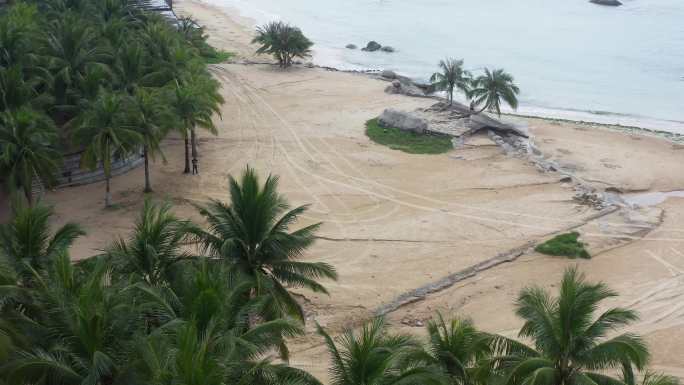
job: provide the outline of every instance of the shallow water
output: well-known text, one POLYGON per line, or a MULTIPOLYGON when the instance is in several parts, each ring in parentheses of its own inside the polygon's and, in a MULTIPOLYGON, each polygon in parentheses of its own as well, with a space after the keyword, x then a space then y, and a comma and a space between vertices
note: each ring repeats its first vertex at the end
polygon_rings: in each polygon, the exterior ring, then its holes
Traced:
POLYGON ((485 67, 502 67, 513 74, 522 90, 519 113, 644 127, 684 133, 684 0, 625 0, 622 7, 599 6, 584 0, 346 0, 204 0, 210 3, 234 7, 257 23, 278 18, 296 24, 316 43, 314 61, 318 64, 348 69, 392 69, 418 79, 426 80, 444 56, 463 58, 468 69, 476 70, 485 67), (346 50, 344 46, 350 42, 362 47, 370 39, 398 49, 394 54, 346 50))
POLYGON ((684 197, 684 191, 673 191, 669 192, 655 192, 641 193, 625 194, 621 196, 623 201, 631 206, 648 207, 657 205, 664 202, 666 200, 671 197, 684 197))

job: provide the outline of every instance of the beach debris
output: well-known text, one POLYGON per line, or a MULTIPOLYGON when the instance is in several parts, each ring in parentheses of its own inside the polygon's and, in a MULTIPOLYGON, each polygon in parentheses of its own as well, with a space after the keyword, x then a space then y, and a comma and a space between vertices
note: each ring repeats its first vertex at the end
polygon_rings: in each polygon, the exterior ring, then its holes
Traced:
POLYGON ((382 46, 381 51, 389 53, 391 53, 395 52, 395 49, 393 47, 389 46, 382 46))
POLYGON ((623 4, 620 1, 616 0, 590 0, 590 2, 595 4, 609 6, 619 6, 623 4))
POLYGON ((412 327, 423 327, 425 324, 423 320, 411 318, 403 318, 400 322, 404 325, 412 327))
POLYGON ((415 116, 409 113, 393 109, 385 109, 378 119, 378 124, 382 127, 390 127, 421 134, 427 130, 428 126, 428 122, 424 119, 415 116))
POLYGON ((374 52, 380 50, 382 47, 382 45, 375 41, 371 41, 367 43, 366 47, 362 48, 363 51, 374 52))
POLYGON ((359 48, 354 44, 348 44, 344 47, 348 49, 352 49, 353 50, 359 48))
POLYGON ((573 195, 573 200, 579 204, 591 207, 596 210, 603 210, 611 205, 605 197, 603 193, 594 190, 586 186, 582 185, 578 185, 576 188, 576 192, 574 196, 573 195))

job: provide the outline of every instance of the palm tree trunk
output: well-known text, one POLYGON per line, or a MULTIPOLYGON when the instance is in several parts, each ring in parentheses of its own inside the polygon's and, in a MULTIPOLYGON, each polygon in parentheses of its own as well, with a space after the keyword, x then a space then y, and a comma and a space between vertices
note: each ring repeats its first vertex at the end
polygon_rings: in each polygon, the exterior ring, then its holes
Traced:
POLYGON ((112 203, 112 200, 110 188, 110 181, 111 177, 108 175, 105 176, 106 180, 106 184, 105 203, 105 207, 111 207, 112 203))
POLYGON ((146 144, 143 148, 144 163, 145 173, 145 187, 144 192, 147 193, 152 192, 150 179, 149 166, 149 152, 148 147, 146 144))
POLYGON ((189 175, 190 171, 190 166, 189 147, 189 139, 186 134, 186 137, 184 138, 185 156, 185 166, 184 173, 189 175))
POLYGON ((197 161, 198 154, 197 143, 197 139, 195 127, 192 127, 191 130, 192 158, 193 162, 197 161))
POLYGON ((32 207, 33 199, 33 181, 32 174, 28 173, 27 172, 24 176, 24 182, 22 188, 29 207, 32 207))
POLYGON ((29 207, 32 207, 33 205, 33 197, 32 182, 27 185, 29 186, 24 186, 24 193, 29 207))

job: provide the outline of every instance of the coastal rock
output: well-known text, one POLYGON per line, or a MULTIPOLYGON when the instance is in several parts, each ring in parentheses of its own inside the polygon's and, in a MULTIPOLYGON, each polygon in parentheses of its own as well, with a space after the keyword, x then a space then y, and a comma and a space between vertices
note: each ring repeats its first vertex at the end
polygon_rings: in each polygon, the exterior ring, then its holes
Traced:
POLYGON ((616 0, 590 0, 591 3, 602 5, 611 6, 619 6, 623 4, 620 1, 616 0))
POLYGON ((363 51, 373 52, 381 49, 382 47, 378 42, 374 41, 370 41, 366 46, 367 47, 362 48, 363 51))
POLYGON ((397 74, 395 72, 388 70, 383 70, 380 75, 382 77, 386 79, 395 79, 397 78, 397 74))
POLYGON ((395 49, 393 47, 389 46, 382 46, 381 51, 389 53, 395 52, 395 49))
POLYGON ((357 46, 354 44, 349 44, 345 46, 345 48, 350 49, 357 49, 357 46))
POLYGON ((426 120, 412 115, 409 113, 392 109, 385 109, 378 119, 378 122, 381 127, 393 128, 397 128, 401 130, 414 132, 421 134, 428 129, 428 124, 426 120))
POLYGON ((422 97, 426 96, 424 91, 410 82, 403 82, 398 79, 395 79, 390 86, 386 87, 385 92, 391 94, 400 94, 410 96, 418 97, 422 97))

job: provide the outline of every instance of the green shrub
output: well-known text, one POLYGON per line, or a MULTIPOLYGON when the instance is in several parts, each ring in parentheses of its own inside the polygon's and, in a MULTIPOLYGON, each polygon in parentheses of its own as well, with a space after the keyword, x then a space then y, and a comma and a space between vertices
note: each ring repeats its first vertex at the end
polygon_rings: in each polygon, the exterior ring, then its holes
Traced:
POLYGON ((208 64, 218 64, 223 63, 231 59, 235 54, 231 52, 220 50, 215 50, 214 48, 213 52, 208 53, 203 56, 204 61, 208 64))
POLYGON ((413 154, 439 154, 449 152, 453 147, 450 137, 445 136, 441 136, 418 134, 394 128, 386 128, 379 125, 377 119, 371 119, 366 124, 366 134, 370 139, 376 143, 387 146, 393 149, 413 154))
POLYGON ((568 233, 559 235, 535 247, 535 251, 543 254, 557 256, 564 256, 572 258, 578 257, 588 259, 591 257, 585 248, 585 244, 577 240, 581 234, 577 232, 568 233))

